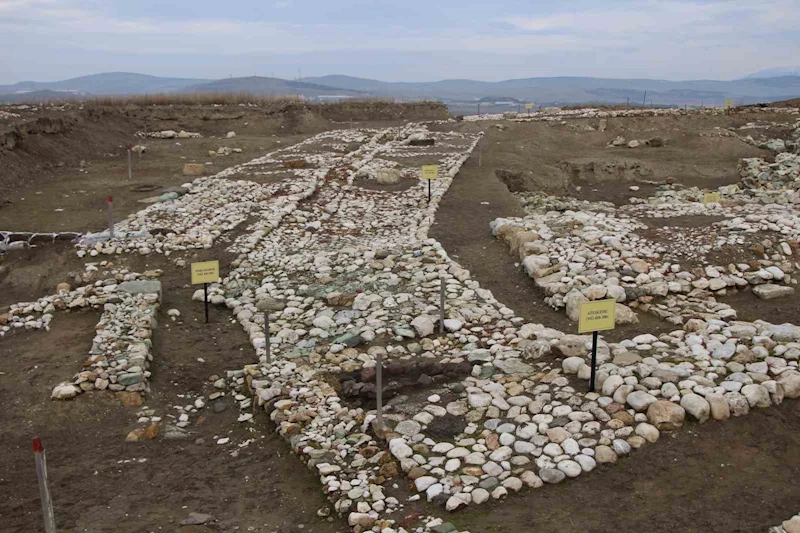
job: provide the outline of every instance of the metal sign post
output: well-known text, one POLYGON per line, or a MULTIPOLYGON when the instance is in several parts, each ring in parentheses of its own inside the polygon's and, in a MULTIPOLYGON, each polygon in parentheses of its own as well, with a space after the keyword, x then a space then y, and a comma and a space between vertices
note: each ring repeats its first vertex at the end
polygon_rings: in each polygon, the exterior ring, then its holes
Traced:
POLYGON ((438 165, 423 165, 421 168, 421 176, 423 180, 428 180, 428 203, 430 203, 432 196, 431 181, 438 178, 438 165))
POLYGON ((376 356, 376 395, 377 421, 378 431, 382 433, 383 431, 383 415, 382 411, 383 407, 382 372, 382 356, 379 351, 376 356))
POLYGON ((597 349, 599 337, 599 331, 614 329, 615 325, 615 309, 616 301, 613 299, 605 299, 581 303, 579 313, 579 334, 592 332, 591 370, 589 392, 595 392, 595 384, 597 360, 597 349))
POLYGON ((443 275, 440 278, 440 334, 444 334, 445 328, 444 322, 445 320, 445 279, 443 275))
POLYGON ((205 324, 209 322, 209 317, 208 296, 208 283, 203 283, 204 297, 205 320, 205 324))
POLYGON ((132 178, 132 155, 131 157, 132 150, 132 146, 128 145, 128 177, 130 181, 132 178))
POLYGON ((591 359, 591 370, 589 392, 595 392, 596 371, 597 363, 597 347, 599 336, 599 332, 597 331, 592 332, 593 338, 592 342, 591 359))
POLYGON ((271 362, 271 354, 270 331, 269 307, 267 302, 264 300, 259 300, 256 305, 257 310, 263 312, 264 322, 265 345, 266 353, 266 362, 269 363, 271 362))
POLYGON ((36 469, 43 515, 45 530, 46 533, 56 533, 53 508, 47 476, 45 448, 42 441, 38 436, 32 440, 35 457, 36 469))
POLYGON ((109 233, 110 239, 114 239, 114 233, 113 210, 113 196, 107 196, 108 211, 109 229, 109 233))
POLYGON ((199 284, 203 283, 205 314, 205 322, 209 323, 208 292, 208 283, 216 283, 219 278, 219 260, 191 263, 191 281, 193 285, 199 284))
POLYGON ((269 313, 268 309, 264 311, 265 329, 265 338, 266 360, 268 364, 271 360, 271 349, 270 332, 269 313))

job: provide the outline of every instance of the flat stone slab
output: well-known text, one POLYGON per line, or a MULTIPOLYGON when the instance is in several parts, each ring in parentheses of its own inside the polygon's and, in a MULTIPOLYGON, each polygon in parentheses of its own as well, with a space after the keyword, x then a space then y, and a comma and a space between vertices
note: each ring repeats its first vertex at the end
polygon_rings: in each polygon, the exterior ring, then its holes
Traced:
POLYGON ((753 289, 753 293, 761 299, 769 300, 792 295, 795 293, 795 289, 791 287, 772 284, 757 285, 753 289))
POLYGON ((118 292, 125 292, 133 295, 138 294, 159 294, 160 298, 162 288, 161 286, 161 282, 157 280, 135 280, 121 283, 117 288, 118 292))
POLYGON ((494 362, 494 366, 503 373, 509 375, 516 375, 523 376, 530 375, 536 372, 535 368, 517 359, 513 359, 499 360, 494 362))

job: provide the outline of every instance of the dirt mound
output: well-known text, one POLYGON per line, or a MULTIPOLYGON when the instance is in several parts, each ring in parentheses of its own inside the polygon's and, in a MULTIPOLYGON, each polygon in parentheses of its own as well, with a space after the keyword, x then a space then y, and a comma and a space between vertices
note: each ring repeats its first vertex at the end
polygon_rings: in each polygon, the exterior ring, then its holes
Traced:
POLYGON ((116 105, 107 105, 95 102, 42 107, 26 111, 22 117, 0 125, 0 189, 9 190, 30 186, 45 179, 57 169, 66 166, 76 166, 82 160, 124 156, 125 146, 140 142, 135 133, 167 130, 197 132, 206 137, 224 137, 229 131, 260 136, 295 134, 312 134, 336 127, 335 122, 372 122, 443 119, 449 117, 446 107, 439 102, 395 103, 383 101, 359 101, 328 104, 312 104, 291 100, 276 100, 250 106, 234 105, 134 105, 123 99, 116 105))
POLYGON ((597 183, 613 181, 633 182, 641 178, 647 178, 653 175, 654 171, 652 167, 644 161, 632 159, 585 160, 581 159, 565 161, 560 164, 560 168, 576 183, 597 183))
POLYGON ((753 104, 746 106, 742 106, 743 109, 750 108, 800 108, 800 98, 795 98, 787 100, 774 102, 753 104))
POLYGON ((308 107, 313 112, 317 112, 327 119, 337 121, 386 121, 409 120, 440 120, 449 118, 450 115, 444 103, 431 101, 404 103, 396 103, 385 101, 356 101, 354 102, 342 102, 334 104, 322 104, 308 107))
MULTIPOLYGON (((733 135, 721 135, 729 132, 728 128, 738 128, 754 121, 786 122, 786 115, 757 114, 742 112, 734 115, 662 117, 621 117, 604 120, 602 125, 600 119, 574 119, 556 122, 465 122, 455 125, 456 131, 485 131, 483 164, 492 174, 496 170, 512 172, 498 177, 513 191, 537 191, 561 195, 571 188, 581 186, 589 193, 597 190, 598 199, 613 201, 627 201, 625 195, 630 185, 646 186, 650 182, 662 182, 670 178, 683 185, 707 187, 739 182, 736 166, 741 157, 769 157, 770 153, 743 142, 733 135), (643 145, 630 149, 626 142, 654 138, 662 139, 662 146, 643 145), (617 137, 625 138, 626 144, 615 147, 608 146, 617 137)), ((441 125, 443 130, 454 126, 441 125)), ((769 129, 771 137, 776 128, 769 129)))
POLYGON ((6 190, 23 187, 32 184, 38 177, 59 167, 91 157, 101 157, 108 152, 112 151, 132 137, 134 130, 122 110, 106 109, 95 109, 89 110, 76 108, 68 111, 58 112, 46 111, 37 116, 33 116, 0 129, 0 167, 3 171, 0 175, 0 187, 6 190))

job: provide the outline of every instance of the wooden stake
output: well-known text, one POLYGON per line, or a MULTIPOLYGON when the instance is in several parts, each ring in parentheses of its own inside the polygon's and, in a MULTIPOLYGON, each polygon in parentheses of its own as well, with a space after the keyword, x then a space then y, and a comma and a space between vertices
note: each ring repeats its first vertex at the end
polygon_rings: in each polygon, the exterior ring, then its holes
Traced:
POLYGON ((53 507, 47 475, 45 449, 42 441, 39 437, 33 438, 33 448, 35 456, 36 468, 38 482, 44 522, 45 533, 56 533, 53 507))
POLYGON ((108 196, 107 199, 108 211, 109 231, 109 235, 110 239, 113 239, 115 235, 114 234, 113 208, 113 196, 108 196))

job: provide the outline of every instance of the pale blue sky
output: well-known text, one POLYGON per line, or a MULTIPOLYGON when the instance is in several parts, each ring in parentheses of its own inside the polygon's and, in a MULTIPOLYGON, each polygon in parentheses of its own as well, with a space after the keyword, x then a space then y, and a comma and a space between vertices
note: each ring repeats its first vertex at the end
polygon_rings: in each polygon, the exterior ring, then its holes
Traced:
POLYGON ((669 79, 734 79, 765 68, 800 65, 800 0, 694 0, 672 1, 640 0, 546 0, 475 2, 460 0, 404 0, 388 2, 375 0, 0 0, 0 84, 25 80, 50 81, 104 71, 131 71, 164 76, 215 78, 254 75, 296 78, 300 67, 303 77, 336 73, 394 81, 430 81, 448 78, 492 80, 541 76, 645 77, 669 79))

